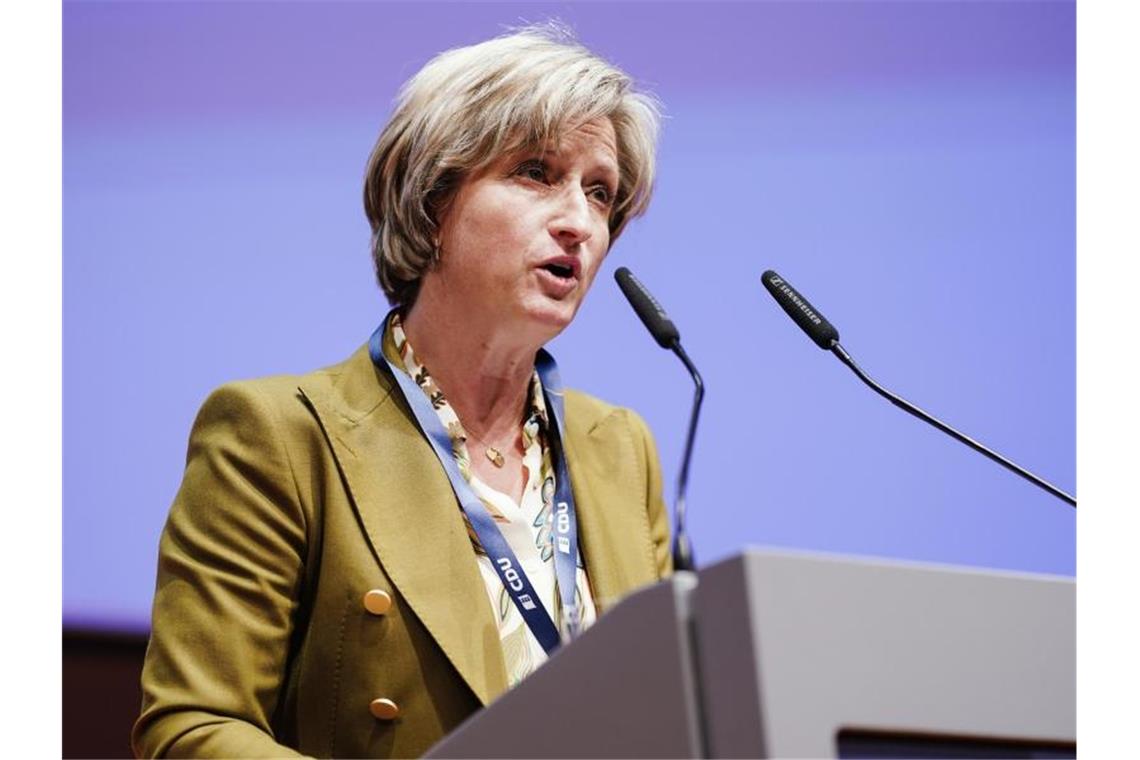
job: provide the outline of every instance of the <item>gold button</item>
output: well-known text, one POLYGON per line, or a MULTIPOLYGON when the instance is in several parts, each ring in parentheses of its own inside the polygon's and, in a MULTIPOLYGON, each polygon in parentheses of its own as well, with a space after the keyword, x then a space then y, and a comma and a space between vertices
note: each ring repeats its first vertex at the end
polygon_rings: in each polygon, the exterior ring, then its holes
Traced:
POLYGON ((374 717, 380 720, 391 720, 397 717, 399 710, 398 706, 391 700, 384 698, 376 698, 370 704, 370 711, 374 717))
POLYGON ((363 596, 363 605, 368 612, 375 615, 384 615, 391 608, 392 602, 391 596, 385 591, 381 589, 371 589, 363 596))

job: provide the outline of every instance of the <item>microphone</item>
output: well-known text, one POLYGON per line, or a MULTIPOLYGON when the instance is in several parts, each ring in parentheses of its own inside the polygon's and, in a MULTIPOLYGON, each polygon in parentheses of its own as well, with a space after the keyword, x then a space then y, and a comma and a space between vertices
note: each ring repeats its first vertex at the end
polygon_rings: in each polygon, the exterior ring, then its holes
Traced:
POLYGON ((674 506, 675 535, 672 549, 674 569, 682 571, 694 571, 696 567, 691 544, 685 525, 688 472, 704 390, 703 379, 681 346, 679 332, 659 303, 626 267, 621 267, 615 271, 615 280, 638 316, 659 345, 674 352, 685 365, 695 383, 695 392, 681 468, 678 478, 674 506))
POLYGON ((839 343, 838 331, 804 298, 788 283, 773 270, 767 270, 761 277, 762 284, 782 308, 820 348, 830 351, 855 373, 858 378, 877 393, 898 407, 933 426, 1076 508, 1075 498, 1013 462, 953 428, 880 385, 866 374, 839 343))
POLYGON ((615 278, 621 290, 643 323, 660 346, 671 350, 680 345, 680 336, 678 330, 659 303, 626 267, 621 267, 615 273, 615 278))

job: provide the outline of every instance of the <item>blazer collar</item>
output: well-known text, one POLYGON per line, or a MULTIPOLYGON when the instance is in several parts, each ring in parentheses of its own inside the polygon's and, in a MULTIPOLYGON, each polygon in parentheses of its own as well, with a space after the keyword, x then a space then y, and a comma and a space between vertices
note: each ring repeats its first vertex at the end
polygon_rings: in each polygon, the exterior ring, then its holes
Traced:
MULTIPOLYGON (((338 367, 305 379, 298 387, 317 415, 345 481, 351 500, 376 559, 404 599, 481 702, 486 705, 507 688, 505 663, 496 627, 462 516, 450 483, 388 371, 374 366, 366 344, 338 367)), ((579 521, 583 558, 599 612, 622 591, 620 573, 613 572, 616 547, 612 530, 603 530, 604 515, 592 481, 597 464, 590 457, 589 437, 610 415, 596 415, 593 405, 571 409, 568 404, 565 443, 579 521)))

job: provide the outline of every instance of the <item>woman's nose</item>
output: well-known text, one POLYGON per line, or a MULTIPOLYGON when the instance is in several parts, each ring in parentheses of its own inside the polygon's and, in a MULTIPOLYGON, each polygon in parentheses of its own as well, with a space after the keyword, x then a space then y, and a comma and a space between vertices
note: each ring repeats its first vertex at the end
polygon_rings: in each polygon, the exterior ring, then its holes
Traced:
POLYGON ((551 234, 565 244, 578 244, 589 240, 592 234, 589 200, 584 190, 576 184, 565 189, 559 194, 554 214, 551 219, 550 228, 551 234))

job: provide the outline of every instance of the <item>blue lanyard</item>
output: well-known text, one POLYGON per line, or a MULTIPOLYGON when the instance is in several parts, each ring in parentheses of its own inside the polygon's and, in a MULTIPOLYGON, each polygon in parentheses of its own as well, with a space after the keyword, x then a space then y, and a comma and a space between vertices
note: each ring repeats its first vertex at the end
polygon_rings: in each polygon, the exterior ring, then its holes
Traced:
MULTIPOLYGON (((561 644, 561 635, 514 553, 483 504, 461 473, 455 460, 450 437, 427 396, 406 372, 393 364, 383 352, 383 341, 391 317, 390 313, 370 337, 369 346, 371 359, 378 367, 387 366, 394 377, 417 422, 444 469, 461 507, 475 531, 479 541, 508 593, 530 629, 548 655, 561 644)), ((563 424, 564 400, 557 365, 549 353, 541 348, 536 356, 536 367, 553 420, 547 431, 555 473, 555 493, 552 513, 555 575, 569 638, 578 634, 582 615, 576 598, 578 544, 575 505, 561 439, 563 424)))

